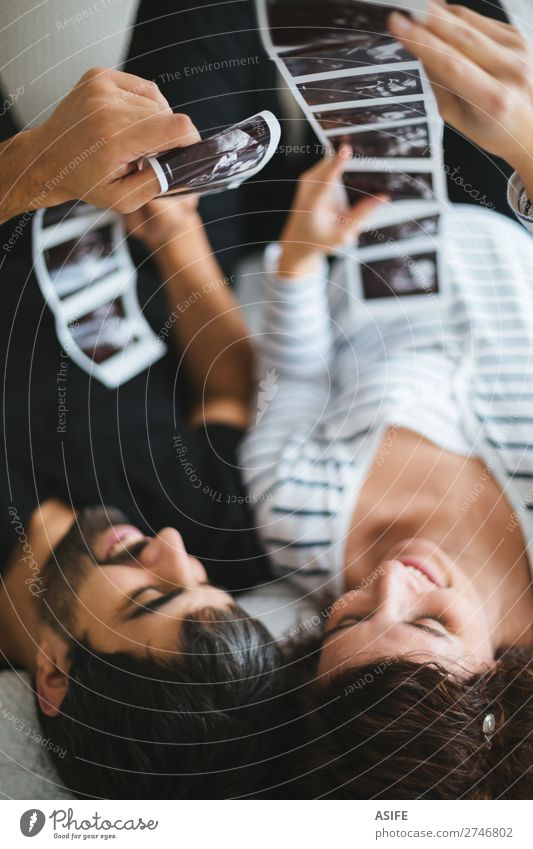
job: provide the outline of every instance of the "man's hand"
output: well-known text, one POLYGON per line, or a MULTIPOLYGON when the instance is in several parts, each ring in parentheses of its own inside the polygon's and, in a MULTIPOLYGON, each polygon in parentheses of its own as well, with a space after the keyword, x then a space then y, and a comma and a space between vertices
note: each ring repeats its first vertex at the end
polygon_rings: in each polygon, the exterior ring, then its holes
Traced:
POLYGON ((174 114, 155 83, 127 73, 103 68, 95 68, 86 72, 77 84, 42 125, 18 134, 0 146, 0 183, 4 189, 0 198, 0 220, 5 220, 22 211, 52 206, 71 200, 80 199, 99 207, 129 212, 138 208, 156 196, 160 191, 158 182, 151 168, 139 171, 134 163, 142 156, 179 146, 187 146, 201 140, 198 132, 186 114, 174 114))
POLYGON ((326 157, 307 171, 300 177, 292 209, 280 239, 281 253, 277 273, 283 277, 300 277, 309 276, 316 272, 322 258, 336 249, 354 241, 363 223, 375 208, 388 198, 381 196, 365 198, 350 208, 344 205, 342 188, 340 184, 341 175, 351 154, 349 146, 342 146, 337 154, 326 157))
POLYGON ((440 111, 445 121, 485 150, 504 159, 519 172, 531 167, 533 148, 533 54, 525 38, 515 27, 492 20, 458 5, 449 6, 430 0, 426 24, 421 24, 397 12, 393 13, 388 21, 390 30, 414 56, 421 60, 432 83, 440 111))

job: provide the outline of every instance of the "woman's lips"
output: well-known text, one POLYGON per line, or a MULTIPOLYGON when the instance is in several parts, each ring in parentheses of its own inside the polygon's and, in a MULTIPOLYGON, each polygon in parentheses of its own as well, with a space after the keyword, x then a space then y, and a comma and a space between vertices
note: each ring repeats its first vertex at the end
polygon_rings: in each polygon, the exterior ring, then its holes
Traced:
POLYGON ((140 539, 144 537, 140 530, 134 526, 130 525, 116 525, 105 532, 101 540, 102 559, 106 560, 110 555, 115 546, 123 540, 130 536, 136 536, 140 539))
POLYGON ((441 588, 445 588, 446 585, 436 570, 427 561, 411 555, 401 555, 397 559, 406 566, 410 566, 417 570, 432 582, 432 583, 441 588))

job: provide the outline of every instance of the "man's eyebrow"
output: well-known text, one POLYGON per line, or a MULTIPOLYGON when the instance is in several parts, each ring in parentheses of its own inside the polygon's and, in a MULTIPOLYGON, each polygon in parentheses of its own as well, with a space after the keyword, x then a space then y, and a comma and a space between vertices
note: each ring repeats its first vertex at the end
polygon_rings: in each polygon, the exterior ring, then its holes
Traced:
MULTIPOLYGON (((125 618, 128 621, 153 613, 168 602, 185 592, 184 587, 177 587, 169 592, 150 601, 145 604, 136 604, 133 611, 127 614, 125 618)), ((139 597, 144 592, 151 589, 160 591, 160 587, 147 585, 139 589, 129 597, 127 607, 139 597)))

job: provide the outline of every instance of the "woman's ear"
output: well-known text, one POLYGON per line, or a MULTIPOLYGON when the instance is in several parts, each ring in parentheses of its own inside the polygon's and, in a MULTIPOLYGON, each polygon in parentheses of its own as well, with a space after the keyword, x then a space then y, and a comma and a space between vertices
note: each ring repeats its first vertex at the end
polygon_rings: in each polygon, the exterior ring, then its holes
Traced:
POLYGON ((37 652, 36 663, 36 690, 39 707, 44 714, 51 717, 57 716, 61 711, 61 706, 68 692, 69 678, 68 645, 57 635, 52 633, 41 641, 37 652))

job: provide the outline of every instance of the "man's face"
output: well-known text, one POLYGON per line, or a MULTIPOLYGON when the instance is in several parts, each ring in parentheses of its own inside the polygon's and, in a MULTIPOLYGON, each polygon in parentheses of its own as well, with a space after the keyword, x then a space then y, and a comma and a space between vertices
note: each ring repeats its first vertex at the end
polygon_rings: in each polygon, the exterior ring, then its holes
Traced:
POLYGON ((154 537, 146 537, 136 528, 126 523, 119 511, 94 508, 81 511, 70 530, 56 547, 43 572, 46 590, 41 597, 43 620, 66 640, 73 641, 82 640, 98 651, 109 653, 123 651, 140 656, 157 653, 170 659, 179 652, 179 638, 182 619, 205 608, 227 610, 232 604, 231 596, 209 584, 204 568, 199 561, 187 553, 180 535, 174 528, 164 528, 154 537))

